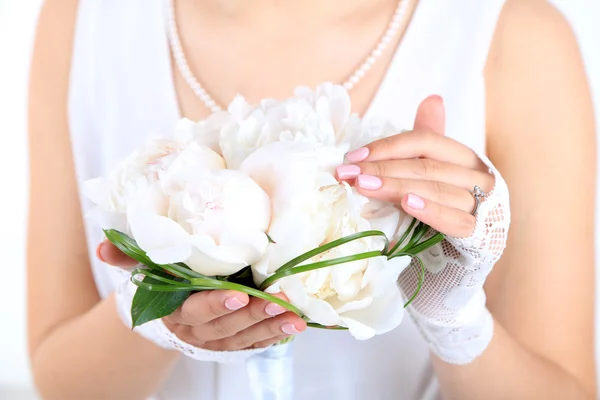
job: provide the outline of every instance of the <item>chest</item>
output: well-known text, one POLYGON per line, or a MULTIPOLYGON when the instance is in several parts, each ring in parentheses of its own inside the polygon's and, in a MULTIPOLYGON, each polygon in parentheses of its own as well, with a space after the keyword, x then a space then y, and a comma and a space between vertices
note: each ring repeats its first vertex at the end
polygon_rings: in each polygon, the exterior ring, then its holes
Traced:
POLYGON ((410 24, 417 0, 391 1, 376 2, 367 15, 353 15, 345 19, 326 22, 318 18, 286 18, 284 14, 264 12, 263 22, 258 16, 245 20, 240 17, 225 18, 217 23, 209 16, 197 11, 185 0, 171 11, 174 23, 167 26, 170 36, 180 42, 182 47, 172 46, 171 62, 173 66, 172 77, 181 115, 194 120, 205 118, 210 111, 194 92, 189 83, 190 77, 198 82, 219 106, 224 107, 239 93, 253 104, 265 98, 288 98, 297 86, 315 87, 322 82, 346 83, 354 76, 360 79, 350 91, 354 112, 364 114, 373 100, 387 72, 407 28, 410 24), (402 9, 402 17, 394 16, 402 9), (363 67, 367 61, 370 67, 363 67))

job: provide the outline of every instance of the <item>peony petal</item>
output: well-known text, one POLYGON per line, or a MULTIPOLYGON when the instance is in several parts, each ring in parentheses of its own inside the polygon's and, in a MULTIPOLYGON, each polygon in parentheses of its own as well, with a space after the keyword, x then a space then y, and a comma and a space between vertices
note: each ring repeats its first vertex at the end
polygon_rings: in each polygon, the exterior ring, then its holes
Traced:
POLYGON ((376 335, 376 331, 372 328, 354 319, 341 316, 341 319, 344 326, 348 327, 350 333, 355 339, 360 340, 367 340, 371 338, 376 335))
POLYGON ((296 276, 291 276, 281 280, 279 284, 282 292, 285 293, 291 303, 292 304, 297 307, 314 322, 327 326, 332 326, 340 323, 340 318, 331 305, 325 301, 308 296, 305 291, 301 280, 296 276))
POLYGON ((90 179, 84 182, 83 187, 83 192, 85 196, 95 204, 104 209, 109 210, 111 209, 110 194, 110 185, 107 179, 100 177, 98 178, 90 179))
POLYGON ((210 237, 203 235, 192 235, 191 240, 194 245, 194 250, 191 255, 186 261, 189 267, 196 271, 205 275, 212 276, 218 275, 223 276, 230 275, 251 264, 261 257, 264 253, 268 244, 268 240, 266 236, 263 232, 258 231, 253 233, 228 232, 225 236, 223 241, 218 246, 210 237))
POLYGON ((336 310, 340 315, 351 311, 364 309, 370 306, 373 302, 373 297, 367 297, 362 299, 354 301, 350 301, 345 303, 342 303, 341 307, 337 308, 336 310))
POLYGON ((182 262, 188 258, 191 253, 190 236, 181 226, 174 221, 168 218, 148 213, 138 212, 132 209, 128 214, 128 218, 132 235, 141 249, 145 251, 151 260, 159 264, 182 262))
POLYGON ((99 207, 94 207, 86 214, 86 218, 87 218, 95 223, 98 226, 103 229, 114 229, 120 232, 125 233, 129 233, 128 231, 127 218, 125 213, 109 211, 99 207))
POLYGON ((362 216, 370 223, 371 229, 383 231, 387 238, 391 240, 397 232, 400 220, 400 211, 394 206, 390 204, 374 200, 370 200, 364 207, 362 211, 362 216))
POLYGON ((366 280, 368 287, 372 296, 379 296, 382 292, 390 290, 390 287, 397 291, 397 283, 399 275, 409 266, 412 260, 411 256, 403 256, 388 260, 384 257, 377 257, 369 260, 369 269, 365 275, 364 284, 366 280))
POLYGON ((396 328, 401 324, 404 314, 404 308, 401 294, 399 288, 395 286, 381 295, 373 299, 372 303, 367 307, 346 312, 340 315, 342 319, 348 326, 352 335, 360 340, 369 339, 365 326, 369 328, 377 335, 386 333, 396 328))

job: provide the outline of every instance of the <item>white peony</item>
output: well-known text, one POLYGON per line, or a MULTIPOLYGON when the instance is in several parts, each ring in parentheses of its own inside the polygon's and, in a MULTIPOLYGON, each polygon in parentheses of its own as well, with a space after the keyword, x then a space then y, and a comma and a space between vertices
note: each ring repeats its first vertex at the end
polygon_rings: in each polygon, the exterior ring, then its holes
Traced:
MULTIPOLYGON (((269 197, 255 182, 243 173, 232 170, 217 170, 215 171, 198 171, 194 174, 176 177, 177 187, 167 186, 168 190, 164 190, 160 182, 140 192, 130 203, 128 209, 128 219, 133 236, 139 245, 154 262, 161 264, 183 262, 195 271, 208 276, 226 276, 258 261, 265 253, 268 242, 266 232, 269 225, 271 209, 269 197)), ((170 181, 169 171, 165 171, 166 181, 170 181)))
POLYGON ((263 190, 247 176, 237 171, 226 170, 223 158, 213 150, 199 143, 203 132, 198 125, 184 121, 179 125, 175 139, 158 139, 150 141, 124 160, 108 179, 99 178, 88 181, 85 188, 87 195, 97 206, 92 214, 104 228, 116 229, 131 234, 138 244, 154 262, 161 264, 166 263, 185 262, 189 267, 205 275, 230 275, 258 260, 265 252, 268 241, 265 233, 270 221, 270 200, 263 190))
MULTIPOLYGON (((262 187, 271 196, 273 213, 268 233, 275 243, 269 245, 264 257, 252 266, 254 278, 260 284, 286 262, 305 252, 348 235, 373 229, 382 230, 390 239, 396 233, 400 220, 400 211, 392 205, 381 202, 371 202, 348 185, 335 181, 332 165, 340 165, 344 152, 341 146, 323 146, 306 143, 276 142, 261 148, 245 159, 240 168, 262 187)), ((410 262, 410 258, 404 257, 388 261, 384 256, 312 271, 284 278, 268 290, 284 292, 293 304, 315 322, 325 325, 339 325, 347 327, 356 338, 363 339, 387 332, 400 324, 403 314, 401 295, 396 283, 399 274, 410 262)), ((365 238, 344 245, 313 258, 304 264, 380 249, 385 242, 377 238, 365 238)))
POLYGON ((86 196, 97 206, 89 215, 103 228, 111 228, 127 233, 127 224, 126 215, 128 202, 132 195, 146 188, 153 183, 158 181, 161 174, 168 168, 181 171, 186 168, 191 169, 212 170, 225 168, 225 163, 221 156, 214 151, 196 143, 191 135, 182 132, 174 138, 162 138, 151 140, 124 159, 108 178, 102 177, 91 179, 85 182, 83 189, 86 196))

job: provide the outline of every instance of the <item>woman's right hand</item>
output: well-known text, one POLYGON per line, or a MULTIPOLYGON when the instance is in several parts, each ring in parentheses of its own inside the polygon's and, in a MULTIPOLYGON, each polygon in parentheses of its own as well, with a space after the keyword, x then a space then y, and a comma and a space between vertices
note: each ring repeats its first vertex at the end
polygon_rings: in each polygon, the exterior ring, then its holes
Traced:
MULTIPOLYGON (((213 290, 193 294, 172 314, 162 319, 165 325, 181 340, 193 346, 208 350, 227 351, 267 347, 284 339, 302 332, 306 329, 306 322, 297 315, 274 303, 249 296, 245 293, 223 290, 213 290)), ((138 263, 121 252, 108 240, 104 240, 97 248, 97 258, 108 264, 125 269, 133 267, 138 263)), ((283 295, 276 296, 286 299, 283 295)))

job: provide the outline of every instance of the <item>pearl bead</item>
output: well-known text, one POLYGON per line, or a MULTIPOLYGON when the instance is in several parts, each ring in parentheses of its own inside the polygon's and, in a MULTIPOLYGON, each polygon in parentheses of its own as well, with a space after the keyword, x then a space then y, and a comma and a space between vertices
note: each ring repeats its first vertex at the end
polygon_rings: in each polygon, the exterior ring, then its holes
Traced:
MULTIPOLYGON (((185 81, 192 90, 211 112, 215 113, 223 110, 211 96, 202 86, 192 72, 187 62, 180 40, 177 25, 174 0, 168 0, 168 15, 166 19, 167 33, 175 63, 185 81)), ((402 25, 404 19, 409 5, 409 0, 399 0, 397 7, 388 25, 384 34, 369 55, 342 86, 349 91, 361 80, 376 62, 396 36, 398 31, 402 25)))

